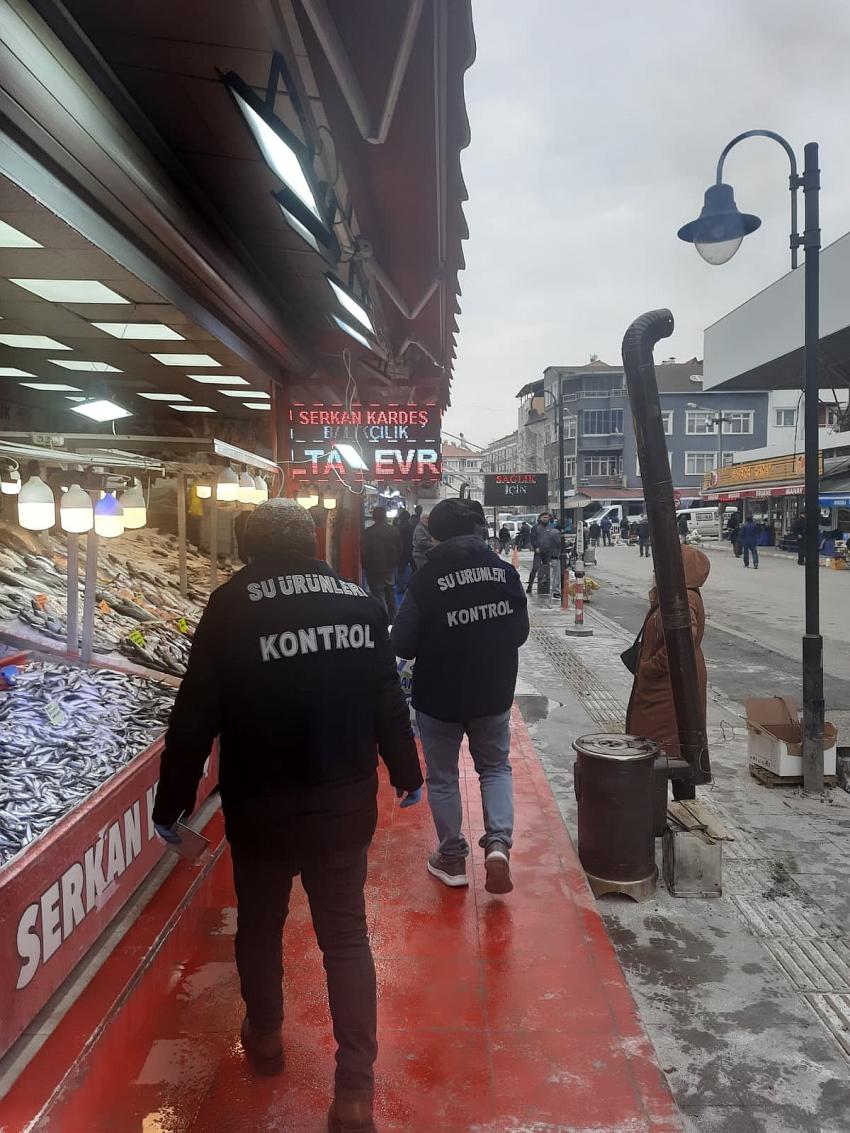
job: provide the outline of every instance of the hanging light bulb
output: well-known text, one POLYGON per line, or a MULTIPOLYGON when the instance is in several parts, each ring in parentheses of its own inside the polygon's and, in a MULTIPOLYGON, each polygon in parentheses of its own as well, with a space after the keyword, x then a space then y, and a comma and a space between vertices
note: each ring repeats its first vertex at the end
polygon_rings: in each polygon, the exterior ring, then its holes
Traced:
POLYGON ((227 466, 221 473, 218 478, 216 486, 216 500, 222 502, 231 502, 236 501, 239 497, 240 483, 240 479, 231 467, 227 466))
POLYGON ((20 474, 16 468, 3 473, 2 479, 0 479, 0 490, 2 494, 11 495, 17 495, 21 490, 21 481, 20 474))
POLYGON ((55 499, 52 490, 36 473, 30 477, 20 490, 18 497, 18 517, 20 526, 28 530, 37 531, 47 530, 55 525, 56 519, 55 499))
POLYGON ((106 538, 112 538, 122 535, 125 529, 124 516, 122 506, 111 492, 107 492, 94 506, 94 530, 100 536, 106 538))
POLYGON ((257 504, 263 503, 269 499, 269 488, 267 483, 262 477, 258 476, 254 479, 255 489, 255 500, 257 504))
POLYGON ((195 484, 195 490, 196 494, 199 499, 209 499, 212 495, 212 484, 195 484))
POLYGON ((247 471, 243 471, 239 477, 238 499, 241 504, 254 504, 256 490, 253 477, 247 471))
POLYGON ((319 501, 319 497, 315 490, 305 488, 300 491, 297 497, 297 503, 308 510, 317 505, 319 501))
POLYGON ((323 501, 323 505, 326 510, 334 510, 337 506, 337 499, 332 496, 325 496, 323 501))
POLYGON ((60 502, 60 525, 63 531, 76 534, 88 532, 94 526, 93 506, 89 494, 77 483, 73 483, 62 496, 60 502))
POLYGON ((139 529, 146 526, 146 503, 140 481, 135 479, 133 485, 121 494, 120 503, 123 511, 124 527, 128 529, 139 529))

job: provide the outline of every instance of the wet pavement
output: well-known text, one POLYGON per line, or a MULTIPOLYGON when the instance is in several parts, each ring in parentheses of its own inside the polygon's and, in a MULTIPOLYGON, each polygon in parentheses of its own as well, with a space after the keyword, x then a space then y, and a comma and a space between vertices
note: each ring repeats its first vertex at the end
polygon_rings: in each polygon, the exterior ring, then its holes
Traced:
MULTIPOLYGON (((401 811, 385 781, 380 795, 380 823, 370 858, 368 912, 379 983, 379 1041, 376 1114, 379 1130, 421 1133, 673 1133, 683 1127, 519 712, 515 713, 512 747, 519 838, 513 862, 516 891, 505 899, 484 892, 482 851, 472 853, 470 890, 448 890, 424 871, 434 837, 426 805, 401 811)), ((94 1044, 67 1066, 68 1051, 81 1044, 108 983, 122 989, 129 961, 150 946, 143 935, 163 912, 152 903, 39 1054, 0 1108, 0 1130, 40 1133, 253 1133, 320 1133, 331 1093, 333 1049, 321 961, 298 884, 285 934, 287 1016, 285 1026, 286 1074, 277 1080, 257 1079, 248 1069, 237 1038, 242 1012, 232 955, 235 912, 228 854, 224 850, 152 962, 142 974, 130 974, 122 1005, 94 1044)), ((477 780, 466 753, 462 764, 466 832, 473 846, 484 828, 477 780)), ((554 718, 547 697, 520 694, 520 703, 538 723, 554 718)), ((197 868, 182 862, 173 874, 197 868)))

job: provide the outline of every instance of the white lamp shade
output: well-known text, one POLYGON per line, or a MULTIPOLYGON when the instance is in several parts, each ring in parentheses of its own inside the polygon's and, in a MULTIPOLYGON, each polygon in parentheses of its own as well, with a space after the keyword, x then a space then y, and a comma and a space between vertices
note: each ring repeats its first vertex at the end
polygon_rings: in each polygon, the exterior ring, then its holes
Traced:
POLYGON ((56 507, 52 490, 39 476, 35 475, 29 478, 18 493, 18 516, 20 526, 28 530, 39 531, 47 530, 56 524, 56 507))
POLYGON ((267 483, 262 477, 258 476, 254 479, 255 489, 255 500, 257 504, 263 503, 269 499, 269 488, 267 483))
POLYGON ((337 505, 337 501, 335 497, 331 496, 325 496, 323 501, 323 505, 326 510, 331 510, 335 509, 337 505))
POLYGON ((120 504, 112 493, 107 492, 94 506, 94 529, 99 536, 105 538, 112 538, 122 535, 125 529, 123 510, 120 504))
POLYGON ((212 495, 212 486, 209 484, 197 484, 195 487, 196 494, 199 499, 209 499, 212 495))
POLYGON ((120 504, 123 512, 124 528, 129 529, 140 529, 146 525, 146 504, 144 494, 140 485, 137 480, 133 486, 125 491, 120 498, 120 504))
POLYGON ((16 495, 20 493, 21 489, 21 481, 19 471, 13 470, 8 473, 8 479, 3 479, 0 483, 0 490, 2 494, 11 495, 16 495))
POLYGON ((60 502, 60 526, 65 532, 77 534, 88 532, 94 525, 93 505, 89 494, 81 488, 79 484, 72 484, 68 490, 62 495, 60 502))
POLYGON ((216 499, 221 502, 232 502, 239 499, 239 495, 240 485, 239 478, 232 468, 228 467, 221 472, 216 485, 216 499))
POLYGON ((312 494, 305 493, 297 495, 297 503, 308 510, 318 504, 319 498, 317 494, 312 494))
POLYGON ((255 503, 256 488, 253 477, 246 471, 239 476, 239 490, 238 499, 240 503, 247 504, 251 504, 255 503))

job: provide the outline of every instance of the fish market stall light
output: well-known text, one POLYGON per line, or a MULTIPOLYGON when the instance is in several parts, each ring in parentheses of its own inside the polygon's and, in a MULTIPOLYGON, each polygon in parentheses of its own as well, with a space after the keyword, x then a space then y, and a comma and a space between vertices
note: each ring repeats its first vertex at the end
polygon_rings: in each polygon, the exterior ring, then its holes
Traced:
POLYGON ((254 478, 255 490, 255 502, 258 504, 262 503, 268 500, 269 496, 269 488, 267 483, 262 477, 258 476, 254 478))
POLYGON ((47 530, 55 525, 56 517, 55 498, 49 486, 37 475, 32 475, 18 493, 18 519, 20 526, 28 530, 37 531, 47 530))
POLYGON ((323 501, 323 505, 326 510, 334 510, 337 506, 337 501, 335 497, 330 496, 326 496, 323 501))
POLYGON ((251 504, 255 502, 255 497, 256 489, 253 477, 245 470, 239 477, 238 501, 243 504, 251 504))
POLYGON ((94 528, 96 533, 103 538, 112 538, 122 535, 125 529, 123 510, 120 503, 112 493, 108 492, 97 502, 94 508, 94 528))
POLYGON ((19 472, 15 469, 3 474, 3 478, 0 481, 0 491, 6 495, 16 495, 20 493, 21 489, 21 480, 19 472))
POLYGON ((376 331, 366 306, 352 295, 338 280, 328 273, 326 279, 339 303, 361 326, 374 336, 376 331))
POLYGON ((94 421, 101 423, 121 419, 132 415, 129 411, 106 399, 100 399, 69 407, 70 411, 84 416, 94 421))
POLYGON ((222 472, 218 478, 216 488, 216 500, 222 502, 233 502, 238 500, 240 487, 239 478, 232 468, 226 467, 222 472))
POLYGON ((75 534, 80 534, 90 531, 94 525, 94 517, 92 501, 88 493, 82 489, 78 483, 74 483, 62 496, 60 502, 60 525, 63 531, 75 534))
POLYGON ((303 492, 297 496, 297 503, 304 508, 308 510, 316 506, 319 502, 319 494, 303 492))
POLYGON ((212 485, 208 484, 196 484, 195 487, 196 494, 199 499, 209 499, 212 495, 212 485))
POLYGON ((337 327, 363 346, 370 350, 375 351, 375 346, 363 334, 337 315, 332 312, 331 317, 333 322, 337 327))
POLYGON ((119 501, 123 511, 124 528, 132 530, 144 528, 147 522, 145 497, 140 484, 137 479, 131 488, 122 493, 119 501))

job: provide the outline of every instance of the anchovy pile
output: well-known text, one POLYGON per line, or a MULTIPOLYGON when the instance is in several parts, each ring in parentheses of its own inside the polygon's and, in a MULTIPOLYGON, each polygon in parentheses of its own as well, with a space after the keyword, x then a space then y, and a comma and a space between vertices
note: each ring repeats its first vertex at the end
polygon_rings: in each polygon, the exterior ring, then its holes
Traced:
MULTIPOLYGON (((176 538, 150 530, 126 533, 117 543, 99 545, 97 604, 95 611, 93 649, 100 654, 120 654, 145 667, 179 676, 184 675, 191 639, 208 596, 209 560, 189 547, 187 555, 188 597, 179 594, 176 538)), ((0 523, 0 621, 13 629, 15 619, 25 623, 54 648, 67 639, 67 559, 64 538, 54 535, 41 541, 49 550, 36 550, 41 545, 29 534, 0 523)), ((228 562, 221 566, 221 581, 225 580, 232 568, 228 562)), ((85 573, 85 554, 81 546, 80 575, 85 573)), ((82 618, 82 585, 79 610, 82 618)))
POLYGON ((19 673, 15 686, 0 694, 0 866, 48 829, 156 739, 167 725, 175 693, 172 688, 151 681, 103 669, 84 669, 61 663, 33 662, 19 673))

